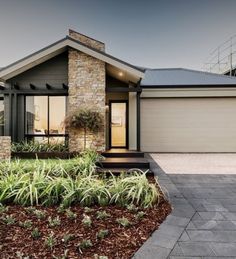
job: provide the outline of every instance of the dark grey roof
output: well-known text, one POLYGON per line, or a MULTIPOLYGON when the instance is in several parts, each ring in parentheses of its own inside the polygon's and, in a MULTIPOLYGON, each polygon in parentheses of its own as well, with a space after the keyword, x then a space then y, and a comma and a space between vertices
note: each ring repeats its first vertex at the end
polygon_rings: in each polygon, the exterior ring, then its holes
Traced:
POLYGON ((187 69, 179 68, 169 68, 165 69, 145 69, 145 77, 141 81, 141 86, 146 87, 150 86, 151 87, 162 87, 160 86, 166 87, 189 86, 202 86, 213 85, 211 86, 220 85, 236 85, 236 77, 232 77, 224 75, 217 74, 199 71, 187 69))

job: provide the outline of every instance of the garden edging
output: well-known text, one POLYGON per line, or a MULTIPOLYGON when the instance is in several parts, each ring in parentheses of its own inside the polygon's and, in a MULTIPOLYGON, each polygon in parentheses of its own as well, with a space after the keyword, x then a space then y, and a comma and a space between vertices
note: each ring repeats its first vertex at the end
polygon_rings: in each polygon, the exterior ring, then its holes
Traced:
POLYGON ((150 163, 150 169, 158 179, 159 182, 162 187, 168 194, 169 199, 171 204, 173 208, 171 214, 168 215, 166 219, 161 225, 158 230, 154 231, 148 240, 140 247, 138 251, 134 254, 133 259, 143 259, 141 258, 150 259, 164 259, 169 258, 170 254, 174 247, 177 241, 180 237, 189 223, 191 219, 195 213, 194 209, 185 198, 179 191, 169 177, 152 158, 150 154, 144 154, 150 163))

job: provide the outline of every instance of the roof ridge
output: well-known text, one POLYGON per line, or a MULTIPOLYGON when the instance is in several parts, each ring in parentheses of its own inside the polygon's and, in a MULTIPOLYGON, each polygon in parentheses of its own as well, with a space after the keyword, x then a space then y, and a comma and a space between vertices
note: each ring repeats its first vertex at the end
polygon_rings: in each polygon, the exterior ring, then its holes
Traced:
POLYGON ((220 74, 209 72, 204 71, 196 70, 191 69, 183 68, 183 70, 194 72, 202 74, 210 75, 211 76, 222 77, 227 78, 233 80, 235 80, 235 77, 227 76, 229 75, 220 74))

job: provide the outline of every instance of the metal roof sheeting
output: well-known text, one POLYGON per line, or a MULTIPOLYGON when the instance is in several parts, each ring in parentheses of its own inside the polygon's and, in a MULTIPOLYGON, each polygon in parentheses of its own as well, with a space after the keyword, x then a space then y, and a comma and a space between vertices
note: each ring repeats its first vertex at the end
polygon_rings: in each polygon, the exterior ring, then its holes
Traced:
POLYGON ((217 74, 199 71, 187 69, 179 68, 172 68, 168 69, 146 69, 144 78, 141 81, 141 86, 163 87, 192 86, 222 85, 236 85, 236 77, 232 77, 224 75, 217 74))

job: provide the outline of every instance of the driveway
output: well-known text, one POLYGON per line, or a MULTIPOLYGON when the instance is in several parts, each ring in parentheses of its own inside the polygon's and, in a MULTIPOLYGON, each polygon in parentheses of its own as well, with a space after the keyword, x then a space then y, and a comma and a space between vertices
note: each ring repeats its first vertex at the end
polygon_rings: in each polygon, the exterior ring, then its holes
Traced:
POLYGON ((154 161, 149 157, 151 164, 151 168, 159 179, 160 184, 168 191, 173 208, 173 212, 168 216, 166 220, 144 245, 135 258, 155 259, 160 258, 180 259, 219 258, 236 258, 236 158, 236 154, 152 154, 154 161))
POLYGON ((190 154, 192 153, 184 154, 179 154, 175 153, 171 154, 167 153, 155 153, 157 154, 152 154, 152 156, 162 169, 168 174, 236 174, 236 153, 213 154, 205 153, 207 154, 200 153, 202 154, 190 154))

